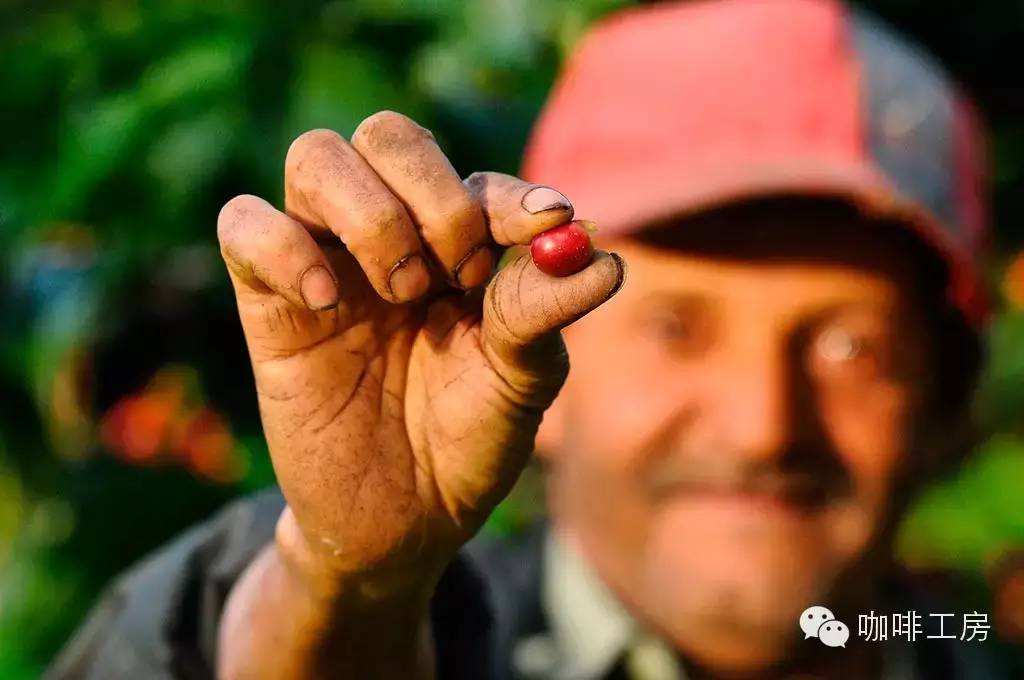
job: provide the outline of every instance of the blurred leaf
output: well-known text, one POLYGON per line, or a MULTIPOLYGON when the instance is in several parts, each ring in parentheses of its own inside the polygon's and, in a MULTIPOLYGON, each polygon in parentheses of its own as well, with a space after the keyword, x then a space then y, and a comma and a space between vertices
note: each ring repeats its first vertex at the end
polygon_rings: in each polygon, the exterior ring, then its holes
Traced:
POLYGON ((243 120, 241 112, 219 108, 208 110, 194 118, 173 123, 155 137, 150 146, 144 164, 155 185, 153 191, 155 200, 159 202, 161 211, 176 215, 189 208, 189 200, 202 195, 213 177, 219 173, 228 161, 233 145, 237 143, 243 120))
POLYGON ((1024 487, 1024 440, 1006 437, 994 437, 978 450, 956 477, 935 486, 925 492, 903 523, 898 542, 900 555, 913 567, 920 568, 983 571, 1000 551, 1007 547, 1024 544, 1024 506, 1021 502, 1021 491, 1024 487))
POLYGON ((214 94, 229 94, 238 84, 245 72, 246 62, 252 47, 251 37, 238 33, 221 33, 194 39, 173 54, 161 60, 146 70, 140 85, 140 95, 146 105, 157 109, 169 106, 179 106, 190 100, 207 98, 214 94))
POLYGON ((316 128, 331 128, 348 137, 366 116, 383 109, 401 111, 412 117, 422 119, 422 109, 420 104, 395 76, 381 66, 370 53, 354 49, 337 49, 323 44, 309 46, 300 54, 295 80, 289 98, 289 107, 284 130, 284 137, 290 141, 303 132, 316 128))

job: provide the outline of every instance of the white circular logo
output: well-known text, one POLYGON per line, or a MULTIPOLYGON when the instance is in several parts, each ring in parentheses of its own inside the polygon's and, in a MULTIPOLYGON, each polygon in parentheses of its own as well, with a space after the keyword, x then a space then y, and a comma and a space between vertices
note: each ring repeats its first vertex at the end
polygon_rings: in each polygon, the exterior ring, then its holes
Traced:
POLYGON ((828 609, 822 606, 813 606, 808 608, 801 614, 799 622, 800 628, 805 634, 805 639, 813 637, 818 637, 818 630, 822 623, 826 621, 835 620, 834 614, 828 609))
POLYGON ((843 622, 833 619, 822 623, 817 632, 817 636, 824 645, 831 647, 844 647, 849 638, 849 629, 843 622))

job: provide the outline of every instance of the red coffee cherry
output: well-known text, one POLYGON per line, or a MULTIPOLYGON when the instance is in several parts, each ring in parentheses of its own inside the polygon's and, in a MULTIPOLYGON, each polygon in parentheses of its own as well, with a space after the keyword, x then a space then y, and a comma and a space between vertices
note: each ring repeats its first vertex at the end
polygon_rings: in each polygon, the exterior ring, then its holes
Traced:
POLYGON ((587 223, 574 221, 553 228, 534 237, 531 243, 531 254, 534 264, 543 272, 551 276, 564 277, 575 273, 586 267, 592 259, 594 251, 587 223))

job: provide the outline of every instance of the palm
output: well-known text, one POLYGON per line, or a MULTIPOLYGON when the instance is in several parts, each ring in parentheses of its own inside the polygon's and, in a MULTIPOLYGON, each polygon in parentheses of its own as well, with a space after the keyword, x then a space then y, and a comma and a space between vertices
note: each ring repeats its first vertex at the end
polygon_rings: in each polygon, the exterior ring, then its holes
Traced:
POLYGON ((277 475, 292 508, 331 550, 341 551, 341 540, 365 561, 393 554, 393 545, 407 545, 414 552, 423 538, 457 542, 469 536, 514 478, 530 445, 539 417, 518 407, 503 391, 504 382, 482 351, 479 300, 454 303, 455 297, 408 306, 385 303, 365 281, 352 257, 339 248, 332 255, 332 263, 346 292, 337 308, 323 313, 301 309, 274 295, 253 292, 238 297, 253 362, 262 417, 277 475), (513 446, 519 456, 497 455, 513 446), (325 514, 324 497, 335 499, 325 514))

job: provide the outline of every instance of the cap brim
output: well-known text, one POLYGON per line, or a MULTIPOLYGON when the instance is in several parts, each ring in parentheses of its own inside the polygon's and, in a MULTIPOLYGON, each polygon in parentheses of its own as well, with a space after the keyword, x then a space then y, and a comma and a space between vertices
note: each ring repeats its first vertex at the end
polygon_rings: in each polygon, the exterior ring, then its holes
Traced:
POLYGON ((680 218, 740 201, 786 195, 831 198, 847 201, 870 219, 893 221, 910 229, 949 265, 949 299, 973 326, 983 324, 990 311, 990 302, 969 253, 952 235, 949 227, 918 203, 906 197, 888 180, 869 165, 854 163, 824 163, 812 160, 794 160, 760 167, 731 168, 716 177, 708 173, 697 182, 688 177, 684 183, 669 167, 663 170, 647 167, 642 178, 638 172, 619 178, 609 176, 591 177, 589 182, 579 178, 569 194, 579 218, 598 220, 602 235, 623 235, 673 219, 680 218))

